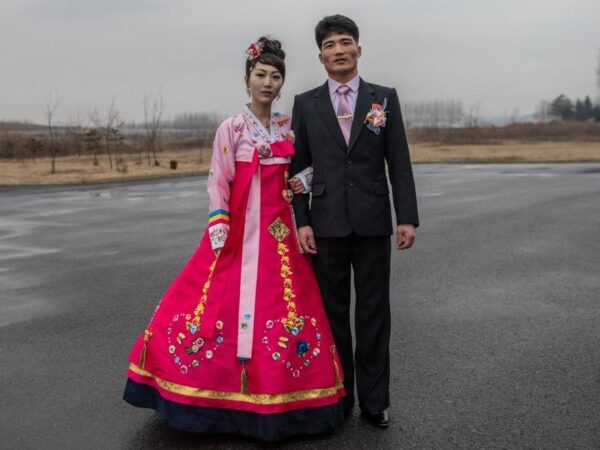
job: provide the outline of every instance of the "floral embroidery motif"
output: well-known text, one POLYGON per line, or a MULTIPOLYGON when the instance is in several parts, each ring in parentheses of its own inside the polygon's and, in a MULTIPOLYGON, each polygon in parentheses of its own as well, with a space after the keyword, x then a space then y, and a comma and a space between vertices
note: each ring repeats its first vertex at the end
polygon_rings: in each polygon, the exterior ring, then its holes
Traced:
POLYGON ((273 156, 273 154, 269 146, 263 145, 261 145, 258 149, 258 153, 261 159, 262 158, 268 158, 273 156))
POLYGON ((194 317, 191 321, 191 325, 199 329, 201 324, 201 317, 204 312, 206 303, 208 296, 208 292, 214 271, 216 264, 218 260, 218 255, 209 267, 209 273, 207 279, 202 288, 202 295, 197 306, 196 307, 194 313, 194 317))
POLYGON ((222 153, 226 155, 229 151, 229 147, 228 149, 227 145, 223 145, 222 148, 222 153))
POLYGON ((280 127, 282 127, 289 123, 290 121, 290 117, 288 116, 284 116, 283 118, 276 120, 276 124, 280 127))
POLYGON ((376 134, 380 134, 380 128, 385 127, 386 123, 386 117, 387 113, 385 109, 387 105, 387 98, 384 98, 383 105, 376 103, 372 103, 370 111, 368 112, 364 122, 367 124, 367 128, 376 134))
POLYGON ((296 344, 296 349, 297 355, 301 357, 305 355, 306 353, 310 348, 310 344, 303 340, 304 341, 298 341, 296 344))
POLYGON ((284 136, 284 139, 290 140, 293 143, 295 143, 295 134, 293 130, 289 130, 284 136))
POLYGON ((244 127, 244 122, 239 122, 241 123, 234 124, 233 128, 235 132, 241 133, 244 127))
POLYGON ((284 189, 282 192, 282 195, 285 200, 290 203, 293 201, 294 194, 292 190, 288 189, 284 189))
POLYGON ((199 324, 194 323, 195 318, 190 314, 179 313, 173 316, 172 320, 167 330, 168 353, 173 357, 172 362, 180 367, 179 369, 182 374, 187 374, 192 369, 199 367, 200 363, 213 358, 219 348, 224 342, 224 338, 222 330, 223 326, 223 322, 218 320, 216 328, 218 330, 216 338, 207 340, 201 337, 193 337, 199 329, 199 324), (176 330, 179 327, 181 331, 176 330))
MULTIPOLYGON (((302 370, 311 366, 312 359, 318 357, 321 353, 320 348, 322 344, 321 334, 317 326, 317 320, 313 317, 298 315, 295 301, 296 295, 293 288, 292 271, 290 265, 289 249, 283 241, 289 235, 290 230, 281 219, 277 218, 267 229, 277 241, 277 253, 280 257, 280 275, 282 279, 282 286, 283 290, 282 297, 286 305, 287 315, 275 320, 266 320, 261 341, 274 361, 280 362, 291 374, 294 379, 300 377, 302 370), (282 328, 274 325, 280 324, 282 328)), ((286 172, 285 176, 286 180, 288 176, 286 172)))
POLYGON ((320 355, 322 342, 320 338, 321 334, 317 326, 317 321, 313 318, 303 316, 299 318, 307 325, 300 333, 299 337, 288 337, 279 335, 281 328, 272 326, 276 324, 283 324, 284 319, 274 321, 270 320, 266 322, 261 341, 267 351, 272 357, 274 361, 282 364, 285 369, 289 370, 292 377, 297 378, 301 375, 302 371, 312 365, 312 360, 320 355))
POLYGON ((289 203, 291 203, 293 199, 294 195, 294 192, 290 189, 288 189, 289 179, 289 174, 286 170, 284 173, 284 180, 286 188, 282 191, 282 195, 285 200, 289 203))
POLYGON ((259 137, 263 138, 265 142, 269 143, 276 142, 282 139, 279 129, 276 125, 276 118, 279 116, 278 113, 272 113, 270 121, 271 124, 269 132, 251 111, 248 105, 246 105, 243 112, 243 117, 252 124, 254 131, 249 132, 253 138, 253 141, 259 137))
POLYGON ((195 354, 197 353, 201 350, 204 345, 204 339, 199 337, 193 341, 192 340, 192 345, 189 347, 185 348, 185 352, 188 354, 195 354))
MULTIPOLYGON (((277 218, 268 228, 268 230, 272 235, 275 239, 281 243, 290 232, 289 228, 285 225, 281 218, 277 218)), ((279 246, 278 251, 279 253, 279 246)))
POLYGON ((217 224, 210 227, 209 234, 212 248, 216 250, 223 247, 226 241, 228 234, 228 226, 225 224, 217 224))
POLYGON ((288 312, 287 317, 282 319, 281 321, 287 331, 291 333, 295 336, 301 331, 304 325, 303 318, 298 316, 296 310, 296 305, 293 300, 296 296, 293 290, 291 275, 293 274, 289 265, 289 258, 286 254, 290 251, 283 242, 279 242, 277 249, 277 253, 281 256, 281 267, 280 274, 283 279, 283 298, 287 305, 288 312))

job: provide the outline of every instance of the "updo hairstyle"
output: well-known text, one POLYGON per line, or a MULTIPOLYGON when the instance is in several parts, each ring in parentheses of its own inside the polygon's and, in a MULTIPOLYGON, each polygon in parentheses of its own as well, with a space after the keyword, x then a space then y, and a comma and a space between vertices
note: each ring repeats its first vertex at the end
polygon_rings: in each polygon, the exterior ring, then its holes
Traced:
POLYGON ((259 63, 273 66, 281 73, 283 81, 285 78, 285 53, 282 49, 281 42, 270 38, 266 36, 261 36, 256 43, 261 47, 261 55, 254 59, 246 58, 245 73, 249 79, 251 72, 258 62, 259 63))

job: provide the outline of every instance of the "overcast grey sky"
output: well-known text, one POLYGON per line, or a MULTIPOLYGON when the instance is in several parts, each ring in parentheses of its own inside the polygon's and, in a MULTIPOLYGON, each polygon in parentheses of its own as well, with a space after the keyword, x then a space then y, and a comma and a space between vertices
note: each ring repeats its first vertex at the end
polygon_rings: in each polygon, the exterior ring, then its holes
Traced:
POLYGON ((277 110, 290 111, 293 95, 325 81, 313 35, 314 25, 325 15, 339 13, 352 17, 360 27, 363 56, 358 63, 361 76, 370 82, 397 87, 401 101, 460 99, 467 108, 478 101, 485 115, 511 115, 516 107, 521 114, 532 112, 541 99, 550 99, 563 92, 572 98, 599 94, 594 77, 600 49, 600 0, 356 0, 337 1, 313 0, 216 0, 0 0, 0 119, 43 119, 44 96, 54 89, 60 98, 59 121, 79 111, 85 115, 96 106, 103 110, 113 97, 124 118, 138 121, 142 116, 142 99, 145 92, 163 86, 167 117, 185 111, 214 111, 227 114, 239 111, 246 98, 242 80, 245 47, 264 33, 281 40, 287 53, 287 81, 277 110))

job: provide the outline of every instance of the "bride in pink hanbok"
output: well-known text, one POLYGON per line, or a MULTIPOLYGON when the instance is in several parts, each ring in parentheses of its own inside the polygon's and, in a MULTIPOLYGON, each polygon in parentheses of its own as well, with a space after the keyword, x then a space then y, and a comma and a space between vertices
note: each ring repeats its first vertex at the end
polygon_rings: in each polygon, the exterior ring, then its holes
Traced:
POLYGON ((309 257, 301 253, 290 203, 294 195, 288 183, 291 156, 295 153, 289 116, 271 112, 271 104, 278 96, 285 77, 284 53, 279 42, 263 37, 246 51, 246 82, 251 101, 242 112, 227 119, 217 128, 207 188, 210 206, 208 227, 197 249, 163 297, 150 321, 131 351, 124 399, 135 406, 156 409, 170 427, 189 431, 240 434, 268 441, 331 431, 343 421, 342 399, 345 394, 340 364, 309 257))

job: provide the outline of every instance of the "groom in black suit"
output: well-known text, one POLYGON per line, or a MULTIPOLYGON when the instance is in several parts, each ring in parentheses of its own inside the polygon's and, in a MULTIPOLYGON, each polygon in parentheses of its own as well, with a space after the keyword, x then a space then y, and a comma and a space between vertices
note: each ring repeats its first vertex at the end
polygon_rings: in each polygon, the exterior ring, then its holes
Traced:
POLYGON ((415 189, 407 142, 396 89, 367 83, 358 76, 357 62, 361 54, 358 28, 352 19, 339 15, 322 18, 315 30, 320 60, 328 74, 327 83, 295 97, 292 125, 296 137, 292 173, 297 173, 309 166, 313 166, 312 199, 306 194, 296 195, 293 202, 301 245, 306 253, 313 255, 314 266, 344 371, 346 392, 345 413, 350 415, 354 402, 354 387, 355 373, 359 406, 364 417, 376 426, 388 426, 390 365, 389 354, 390 326, 390 235, 396 230, 396 248, 409 249, 415 240, 415 229, 419 223, 415 189), (353 355, 350 318, 351 270, 353 270, 356 297, 355 320, 356 349, 353 355), (386 163, 394 203, 396 226, 392 226, 386 163))

